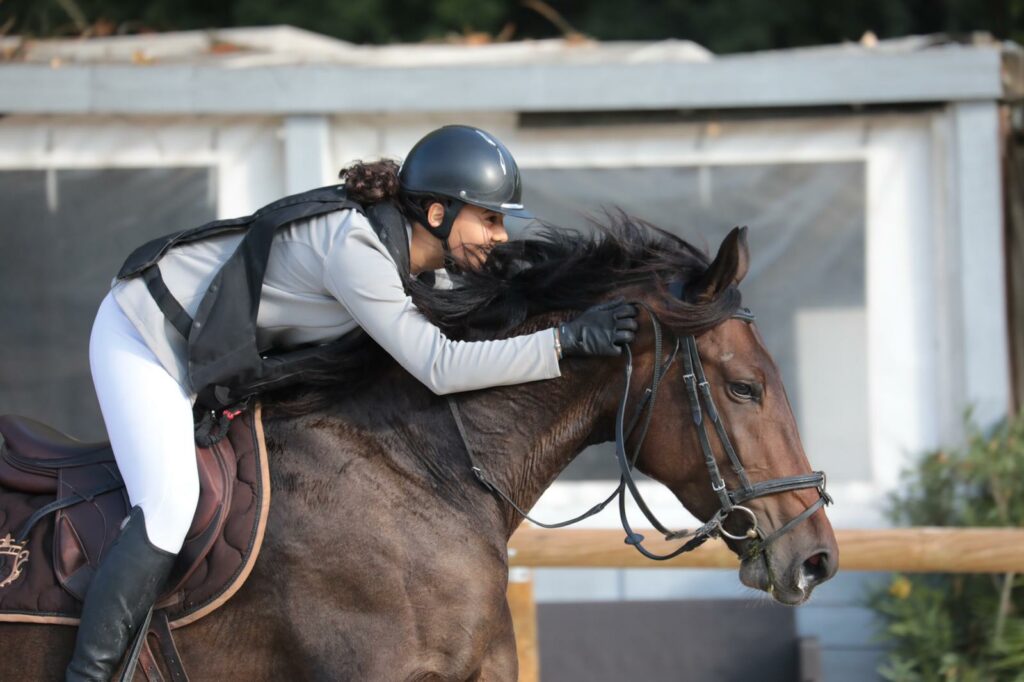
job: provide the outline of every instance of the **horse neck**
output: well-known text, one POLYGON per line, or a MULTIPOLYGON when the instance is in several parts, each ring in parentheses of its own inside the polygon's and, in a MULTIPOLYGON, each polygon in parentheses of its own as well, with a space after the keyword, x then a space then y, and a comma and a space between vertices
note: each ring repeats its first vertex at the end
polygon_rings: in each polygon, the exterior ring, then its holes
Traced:
MULTIPOLYGON (((613 372, 612 363, 592 359, 563 365, 563 373, 559 379, 537 382, 476 394, 474 399, 466 402, 463 411, 470 442, 482 467, 490 479, 522 509, 529 510, 565 467, 588 445, 607 440, 611 437, 609 386, 613 372)), ((506 503, 501 502, 507 534, 511 535, 523 518, 506 503)))

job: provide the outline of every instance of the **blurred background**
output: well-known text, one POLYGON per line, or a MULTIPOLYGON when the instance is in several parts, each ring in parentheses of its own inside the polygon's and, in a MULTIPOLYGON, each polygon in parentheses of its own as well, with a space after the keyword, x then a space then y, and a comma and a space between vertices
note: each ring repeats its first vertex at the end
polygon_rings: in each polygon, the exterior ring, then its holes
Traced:
POLYGON ((882 39, 912 34, 989 32, 997 38, 1020 41, 1024 31, 1024 3, 1019 0, 868 0, 830 4, 791 0, 764 3, 757 0, 723 0, 719 1, 667 0, 656 2, 601 0, 564 0, 547 3, 539 0, 437 0, 428 3, 411 0, 301 0, 284 4, 270 0, 203 1, 199 0, 4 0, 0 5, 1 26, 6 34, 43 37, 117 34, 287 24, 358 44, 377 44, 471 40, 488 43, 514 40, 571 37, 588 37, 602 41, 682 39, 694 40, 717 54, 796 47, 855 40, 869 30, 882 39))
MULTIPOLYGON (((885 528, 888 496, 920 453, 965 441, 965 411, 982 430, 998 424, 1019 406, 1022 342, 1020 99, 1024 89, 1024 0, 838 3, 668 0, 662 2, 449 0, 168 2, 0 0, 0 412, 36 417, 87 441, 105 437, 88 373, 87 340, 94 311, 125 255, 149 238, 218 218, 247 214, 280 196, 336 181, 338 170, 353 160, 402 157, 425 132, 450 122, 489 129, 509 147, 524 171, 525 203, 547 222, 579 228, 605 208, 619 207, 713 251, 732 225, 749 225, 752 265, 743 296, 781 369, 812 465, 826 471, 836 503, 828 513, 837 528, 885 528)), ((864 595, 890 579, 885 574, 843 572, 797 611, 773 607, 740 585, 734 571, 649 569, 545 569, 533 573, 539 615, 542 676, 552 680, 877 679, 888 649, 864 595), (725 635, 739 621, 749 629, 743 657, 725 635), (651 650, 623 665, 622 649, 651 650)), ((618 473, 609 447, 596 447, 581 455, 536 507, 537 516, 551 521, 575 515, 606 495, 618 473)), ((664 489, 644 483, 658 515, 681 527, 694 523, 664 489)), ((593 518, 594 526, 617 527, 612 512, 593 518)))

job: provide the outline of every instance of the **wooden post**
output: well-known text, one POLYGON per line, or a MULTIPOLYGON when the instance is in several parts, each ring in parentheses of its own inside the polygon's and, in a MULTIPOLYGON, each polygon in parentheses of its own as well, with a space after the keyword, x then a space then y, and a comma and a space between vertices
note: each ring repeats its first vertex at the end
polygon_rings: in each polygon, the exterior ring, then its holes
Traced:
POLYGON ((539 682, 539 653, 537 633, 536 605, 534 600, 532 570, 514 567, 510 569, 507 596, 512 617, 516 640, 519 666, 518 682, 539 682))

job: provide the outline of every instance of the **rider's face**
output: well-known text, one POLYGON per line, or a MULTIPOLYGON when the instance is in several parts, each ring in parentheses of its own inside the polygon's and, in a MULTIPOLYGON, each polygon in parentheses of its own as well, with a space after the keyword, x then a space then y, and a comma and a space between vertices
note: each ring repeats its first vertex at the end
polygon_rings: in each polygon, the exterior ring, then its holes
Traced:
POLYGON ((468 204, 461 209, 454 222, 448 242, 452 256, 460 266, 470 269, 479 269, 486 259, 487 253, 495 244, 508 241, 508 234, 503 224, 503 214, 468 204))

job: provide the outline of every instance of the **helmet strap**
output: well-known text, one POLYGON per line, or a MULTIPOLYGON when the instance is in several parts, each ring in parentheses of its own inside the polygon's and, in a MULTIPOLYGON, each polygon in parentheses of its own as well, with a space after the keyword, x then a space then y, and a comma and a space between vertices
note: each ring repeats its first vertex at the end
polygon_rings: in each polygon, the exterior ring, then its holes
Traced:
POLYGON ((406 208, 413 218, 427 229, 429 233, 439 239, 442 243, 445 251, 449 252, 448 241, 454 222, 465 203, 460 200, 448 197, 429 197, 424 197, 431 203, 437 202, 443 204, 445 209, 441 224, 436 227, 432 226, 427 215, 427 211, 422 206, 419 199, 410 197, 410 201, 404 202, 406 208))
POLYGON ((441 240, 445 251, 449 251, 448 242, 454 222, 461 210, 465 205, 465 203, 456 199, 444 197, 445 210, 443 219, 441 225, 436 228, 430 227, 430 231, 441 240))

